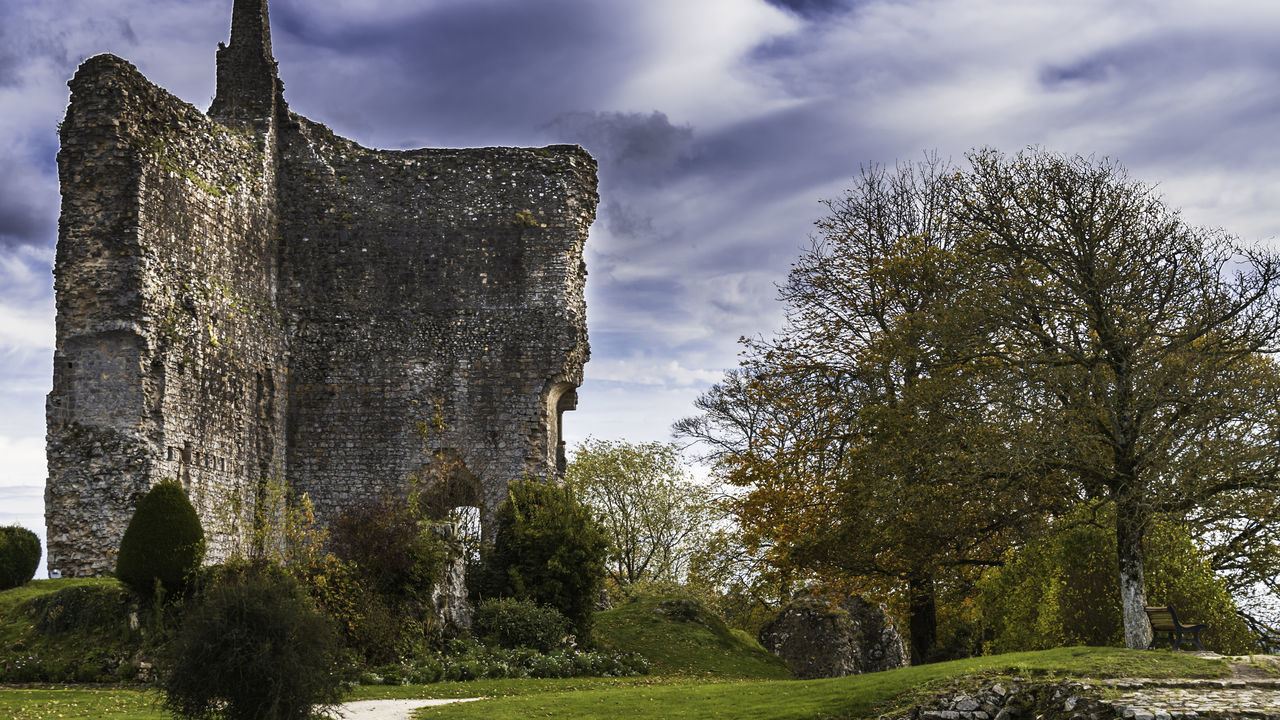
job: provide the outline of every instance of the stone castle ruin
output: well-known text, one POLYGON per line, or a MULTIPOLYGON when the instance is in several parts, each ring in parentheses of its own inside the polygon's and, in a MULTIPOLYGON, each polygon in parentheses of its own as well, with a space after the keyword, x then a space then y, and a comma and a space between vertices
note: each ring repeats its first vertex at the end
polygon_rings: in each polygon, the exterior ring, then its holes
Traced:
MULTIPOLYGON (((491 513, 511 480, 525 475, 548 478, 564 471, 561 414, 574 408, 588 349, 585 319, 583 246, 597 205, 595 161, 578 146, 381 151, 364 148, 287 109, 272 53, 266 0, 235 0, 230 44, 217 52, 217 94, 207 116, 146 80, 131 64, 106 54, 85 61, 73 78, 58 160, 63 199, 56 262, 57 331, 53 387, 47 406, 49 480, 46 491, 49 568, 70 576, 112 571, 115 550, 140 495, 164 478, 179 479, 210 529, 219 512, 251 513, 266 481, 274 479, 308 495, 323 523, 351 504, 403 489, 411 476, 450 483, 456 502, 491 513)), ((236 531, 212 528, 210 556, 224 555, 236 531)))

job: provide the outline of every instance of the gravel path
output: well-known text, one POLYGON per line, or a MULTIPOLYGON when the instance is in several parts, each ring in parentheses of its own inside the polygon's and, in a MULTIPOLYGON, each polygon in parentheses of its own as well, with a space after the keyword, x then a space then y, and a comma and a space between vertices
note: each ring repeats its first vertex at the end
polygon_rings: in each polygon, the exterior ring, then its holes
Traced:
POLYGON ((414 710, 425 707, 461 702, 470 702, 480 698, 470 698, 466 699, 391 699, 358 701, 341 704, 334 716, 340 720, 408 720, 414 710))

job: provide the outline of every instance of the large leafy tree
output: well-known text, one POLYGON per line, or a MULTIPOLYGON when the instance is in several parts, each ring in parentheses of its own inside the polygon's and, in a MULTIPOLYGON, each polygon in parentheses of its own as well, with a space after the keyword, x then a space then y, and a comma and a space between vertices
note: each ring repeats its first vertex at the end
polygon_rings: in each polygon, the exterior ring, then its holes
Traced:
POLYGON ((938 590, 971 581, 974 568, 997 562, 1010 535, 1029 530, 1045 498, 1059 499, 1045 476, 1010 452, 1022 417, 993 418, 994 399, 1012 391, 1005 368, 983 360, 991 331, 978 309, 986 303, 972 243, 957 233, 953 215, 954 169, 934 158, 919 164, 866 171, 846 197, 831 202, 813 245, 797 262, 780 294, 788 309, 786 329, 776 337, 749 341, 746 366, 699 400, 702 415, 678 424, 677 432, 704 441, 728 481, 747 488, 735 508, 749 542, 765 550, 770 563, 799 575, 844 576, 903 597, 909 618, 913 662, 927 660, 936 638, 938 590))
POLYGON ((924 659, 933 643, 937 592, 965 588, 977 566, 999 563, 1003 549, 1020 544, 1045 521, 1083 500, 1114 505, 1116 554, 1125 642, 1133 648, 1146 645, 1142 536, 1157 517, 1175 518, 1202 532, 1214 565, 1246 583, 1276 567, 1274 554, 1250 550, 1251 540, 1269 538, 1277 511, 1277 407, 1280 373, 1269 355, 1280 332, 1276 303, 1280 263, 1272 254, 1242 247, 1224 234, 1189 227, 1154 194, 1111 163, 1032 150, 1013 157, 975 152, 965 172, 935 161, 866 173, 845 197, 830 203, 813 247, 798 260, 781 294, 788 307, 788 326, 775 337, 748 341, 745 365, 699 400, 701 415, 678 424, 677 431, 704 442, 724 477, 746 488, 736 505, 746 538, 773 566, 796 576, 849 577, 907 597, 914 660, 924 659))
POLYGON ((566 482, 586 504, 596 511, 610 543, 608 577, 616 587, 624 587, 640 582, 674 585, 684 581, 691 560, 700 552, 700 542, 713 531, 712 494, 708 487, 695 481, 683 464, 677 448, 669 443, 639 443, 589 439, 578 446, 566 471, 566 482))
POLYGON ((1117 163, 1031 150, 1009 157, 990 150, 972 154, 956 214, 966 233, 981 244, 984 272, 998 289, 985 311, 998 331, 991 356, 1015 374, 1025 394, 1015 406, 1041 429, 1027 448, 1042 462, 1074 477, 1083 496, 1115 503, 1117 556, 1125 642, 1130 647, 1144 647, 1147 637, 1142 538, 1159 515, 1217 515, 1234 503, 1237 517, 1222 527, 1228 534, 1243 530, 1240 503, 1257 496, 1274 497, 1280 453, 1277 419, 1280 373, 1270 355, 1280 334, 1277 293, 1280 289, 1280 259, 1270 253, 1242 246, 1223 233, 1189 226, 1149 187, 1128 177, 1117 163))

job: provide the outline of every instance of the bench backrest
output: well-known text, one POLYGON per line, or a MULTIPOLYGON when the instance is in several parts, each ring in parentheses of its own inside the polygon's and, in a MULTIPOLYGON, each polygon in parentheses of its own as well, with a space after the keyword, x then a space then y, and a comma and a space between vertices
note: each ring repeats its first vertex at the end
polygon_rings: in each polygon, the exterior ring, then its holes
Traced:
POLYGON ((1171 607, 1166 606, 1156 607, 1147 606, 1145 610, 1154 630, 1176 630, 1179 626, 1176 615, 1171 607))

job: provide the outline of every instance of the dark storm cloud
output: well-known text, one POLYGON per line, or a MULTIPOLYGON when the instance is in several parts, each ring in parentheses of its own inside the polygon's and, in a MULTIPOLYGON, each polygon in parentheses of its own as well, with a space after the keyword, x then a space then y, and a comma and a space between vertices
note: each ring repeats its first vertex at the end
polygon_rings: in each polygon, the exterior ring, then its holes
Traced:
POLYGON ((552 0, 537 3, 505 0, 437 5, 390 23, 333 24, 310 7, 295 3, 273 5, 273 24, 287 92, 301 112, 340 118, 337 122, 378 134, 380 143, 387 138, 419 144, 468 144, 505 143, 531 135, 533 128, 569 109, 598 106, 600 96, 610 92, 630 61, 631 42, 616 13, 610 13, 606 3, 552 0), (315 59, 306 65, 288 63, 289 45, 306 46, 315 59), (331 66, 316 49, 327 49, 335 59, 331 66))
POLYGON ((788 11, 805 18, 820 18, 848 10, 852 4, 852 0, 767 0, 769 4, 788 11))
MULTIPOLYGON (((1280 79, 1280 50, 1268 34, 1240 31, 1229 34, 1206 31, 1193 33, 1181 32, 1155 35, 1120 45, 1098 49, 1066 62, 1046 65, 1040 69, 1038 78, 1041 85, 1050 90, 1078 85, 1114 81, 1131 85, 1141 83, 1144 87, 1153 82, 1158 85, 1192 82, 1212 74, 1235 68, 1249 67, 1280 79)), ((1125 92, 1137 97, 1142 96, 1129 87, 1125 92)))
POLYGON ((21 245, 47 245, 51 243, 56 232, 56 217, 50 217, 49 208, 31 206, 8 190, 6 181, 0 181, 0 248, 11 248, 21 245))
POLYGON ((1125 163, 1159 165, 1172 172, 1201 171, 1208 167, 1228 165, 1237 168, 1275 165, 1280 155, 1274 144, 1258 145, 1257 138, 1274 132, 1275 118, 1280 111, 1280 50, 1265 32, 1238 29, 1233 35, 1207 31, 1168 33, 1094 51, 1060 64, 1047 64, 1039 69, 1038 82, 1047 93, 1085 92, 1090 101, 1073 107, 1066 118, 1080 124, 1101 120, 1137 129, 1117 151, 1125 163))
POLYGON ((601 206, 600 215, 613 235, 632 238, 638 237, 651 236, 655 233, 653 217, 636 209, 633 205, 615 200, 605 200, 601 206))
POLYGON ((556 141, 580 144, 595 156, 601 167, 601 173, 620 186, 641 185, 656 186, 678 173, 687 162, 694 140, 694 132, 691 127, 673 125, 664 113, 656 111, 649 114, 609 112, 574 112, 562 114, 541 128, 556 141))

